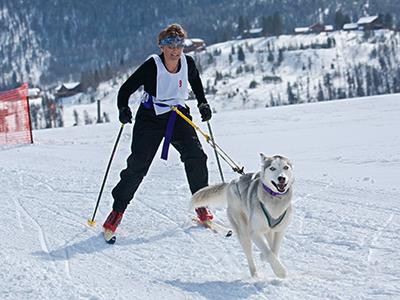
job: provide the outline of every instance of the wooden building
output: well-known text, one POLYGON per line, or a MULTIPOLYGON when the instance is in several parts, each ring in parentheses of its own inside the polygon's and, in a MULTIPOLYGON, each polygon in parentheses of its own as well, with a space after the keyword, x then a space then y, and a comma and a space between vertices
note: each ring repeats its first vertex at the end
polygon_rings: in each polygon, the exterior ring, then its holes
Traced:
POLYGON ((372 30, 381 29, 384 27, 380 19, 379 20, 379 16, 375 15, 377 16, 373 16, 361 17, 357 22, 357 24, 360 30, 372 30))
POLYGON ((73 82, 71 83, 64 83, 57 87, 56 90, 56 97, 67 97, 75 95, 81 92, 82 92, 82 86, 80 82, 73 82))

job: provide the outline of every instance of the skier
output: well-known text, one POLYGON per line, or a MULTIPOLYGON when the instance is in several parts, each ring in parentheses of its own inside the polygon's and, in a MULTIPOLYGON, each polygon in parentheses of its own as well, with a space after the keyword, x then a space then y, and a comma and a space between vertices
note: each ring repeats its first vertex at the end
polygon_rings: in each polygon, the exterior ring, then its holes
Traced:
MULTIPOLYGON (((210 120, 212 113, 205 97, 202 83, 193 58, 183 53, 184 41, 187 35, 183 28, 178 24, 172 24, 160 32, 158 36, 158 44, 162 53, 158 55, 151 55, 127 80, 121 87, 118 94, 119 119, 122 124, 132 123, 132 114, 128 104, 129 97, 141 86, 145 86, 141 103, 136 115, 132 136, 131 153, 127 160, 127 166, 120 174, 120 180, 111 192, 114 199, 113 208, 103 226, 106 233, 115 232, 122 219, 123 214, 147 172, 161 142, 164 136, 162 158, 167 159, 169 143, 180 153, 180 157, 184 165, 190 189, 192 194, 208 185, 207 157, 202 148, 195 131, 188 123, 171 111, 170 105, 176 106, 183 113, 191 119, 189 109, 185 104, 188 94, 189 82, 198 102, 198 107, 203 122, 210 120)), ((209 221, 213 219, 212 213, 205 207, 195 209, 200 221, 209 221)))

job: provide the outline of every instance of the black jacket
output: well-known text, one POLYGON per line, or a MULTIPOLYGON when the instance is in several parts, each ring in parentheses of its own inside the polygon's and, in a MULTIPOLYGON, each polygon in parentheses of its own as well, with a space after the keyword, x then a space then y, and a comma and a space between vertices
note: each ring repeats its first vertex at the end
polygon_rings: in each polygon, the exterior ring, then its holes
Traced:
MULTIPOLYGON (((135 71, 126 81, 121 87, 118 94, 118 102, 117 104, 119 109, 128 106, 129 97, 141 86, 143 85, 146 92, 152 96, 156 96, 157 72, 157 67, 153 58, 149 58, 140 66, 135 71)), ((188 66, 188 79, 190 84, 199 104, 203 103, 207 103, 204 93, 203 86, 197 69, 194 61, 192 57, 185 54, 188 66)), ((164 54, 159 55, 165 65, 164 54)), ((179 64, 178 72, 180 68, 180 62, 179 64)))

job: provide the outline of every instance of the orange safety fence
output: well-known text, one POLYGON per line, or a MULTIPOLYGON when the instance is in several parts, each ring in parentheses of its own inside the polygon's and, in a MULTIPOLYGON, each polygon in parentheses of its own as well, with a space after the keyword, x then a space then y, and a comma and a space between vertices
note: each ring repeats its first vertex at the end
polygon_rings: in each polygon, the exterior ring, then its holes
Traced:
POLYGON ((26 83, 20 87, 11 91, 0 92, 0 144, 10 144, 33 143, 28 100, 28 84, 26 83))

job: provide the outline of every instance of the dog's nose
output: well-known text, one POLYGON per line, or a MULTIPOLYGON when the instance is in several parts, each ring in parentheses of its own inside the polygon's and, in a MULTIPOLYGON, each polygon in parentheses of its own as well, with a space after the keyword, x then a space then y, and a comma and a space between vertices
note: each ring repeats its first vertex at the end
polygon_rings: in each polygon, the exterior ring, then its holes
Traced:
POLYGON ((279 176, 278 179, 279 183, 285 183, 285 177, 281 176, 279 176))

